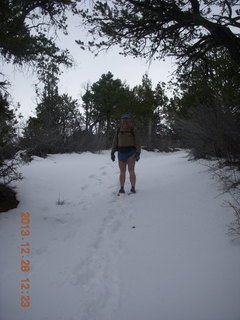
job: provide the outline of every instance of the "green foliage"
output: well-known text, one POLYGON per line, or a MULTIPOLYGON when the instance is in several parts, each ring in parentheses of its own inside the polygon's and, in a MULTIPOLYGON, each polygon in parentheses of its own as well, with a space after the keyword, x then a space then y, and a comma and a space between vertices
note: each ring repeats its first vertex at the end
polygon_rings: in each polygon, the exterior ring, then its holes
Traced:
POLYGON ((195 63, 198 59, 203 59, 206 53, 215 51, 223 48, 230 54, 233 61, 240 67, 240 42, 238 30, 240 26, 239 19, 239 5, 237 0, 231 1, 219 0, 221 1, 156 1, 128 0, 114 0, 110 2, 102 1, 96 1, 92 9, 82 10, 82 16, 85 24, 89 25, 90 32, 93 36, 93 40, 88 43, 89 47, 98 50, 115 45, 120 46, 123 54, 138 57, 150 58, 154 57, 158 59, 167 56, 173 56, 179 59, 183 63, 195 63))
MULTIPOLYGON (((56 65, 63 64, 70 67, 72 63, 68 50, 61 50, 55 45, 57 30, 60 30, 67 35, 67 10, 77 13, 77 5, 81 0, 24 0, 26 1, 18 0, 11 1, 5 0, 0 0, 0 53, 2 61, 19 65, 33 65, 39 68, 47 64, 51 61, 56 65)), ((6 93, 6 81, 2 81, 0 85, 1 90, 0 95, 0 177, 6 184, 21 177, 17 172, 18 161, 14 159, 17 149, 15 146, 15 129, 16 119, 14 114, 10 107, 9 97, 6 93)), ((31 131, 36 125, 34 120, 31 124, 31 131)))
POLYGON ((168 151, 172 148, 175 148, 177 145, 176 140, 166 121, 167 115, 166 111, 169 107, 170 101, 165 92, 166 86, 164 82, 159 82, 153 90, 151 82, 146 76, 144 76, 140 87, 140 91, 143 92, 145 97, 142 106, 144 106, 143 110, 145 110, 142 123, 143 125, 145 122, 145 139, 142 140, 145 141, 145 145, 148 146, 148 149, 152 150, 156 148, 162 151, 168 151))
POLYGON ((134 98, 132 93, 128 87, 118 79, 113 79, 113 75, 109 72, 107 74, 103 74, 98 81, 93 84, 90 89, 89 86, 85 93, 82 97, 83 103, 83 107, 85 110, 85 115, 88 120, 87 123, 87 127, 93 128, 97 131, 108 135, 117 119, 119 119, 122 113, 131 112, 132 114, 133 108, 133 100, 134 98))
POLYGON ((174 134, 180 133, 185 136, 186 143, 193 148, 198 156, 214 155, 218 156, 239 157, 239 104, 239 94, 240 40, 239 36, 240 20, 239 0, 229 1, 222 0, 216 1, 153 1, 131 0, 114 0, 110 2, 98 0, 92 7, 81 12, 85 24, 89 25, 89 31, 93 38, 88 44, 89 48, 97 52, 115 45, 119 46, 122 54, 137 57, 162 59, 167 56, 174 56, 178 61, 176 92, 173 98, 168 101, 165 97, 160 85, 159 92, 159 102, 149 80, 143 78, 143 83, 134 89, 134 99, 132 105, 135 114, 148 122, 148 141, 153 132, 170 132, 174 134))
MULTIPOLYGON (((15 115, 14 110, 10 109, 9 95, 2 89, 0 92, 0 182, 7 184, 13 181, 21 178, 21 175, 17 172, 17 168, 19 164, 19 161, 14 159, 14 156, 17 150, 16 146, 17 142, 16 128, 17 122, 15 115)), ((0 197, 2 196, 0 191, 0 197)))
POLYGON ((187 70, 179 75, 179 81, 182 92, 182 96, 176 99, 177 103, 175 110, 175 119, 177 119, 175 126, 186 141, 187 145, 192 148, 193 154, 197 158, 210 156, 227 158, 231 161, 239 161, 240 155, 240 111, 239 107, 240 103, 240 76, 228 55, 222 54, 208 61, 208 68, 201 63, 190 75, 187 70))
POLYGON ((8 94, 3 92, 4 91, 0 91, 0 143, 1 153, 4 158, 6 155, 4 151, 4 150, 7 146, 8 145, 12 143, 16 135, 16 130, 15 126, 17 122, 15 118, 15 116, 14 111, 10 109, 9 96, 8 94))
POLYGON ((69 138, 74 132, 80 128, 80 123, 81 119, 78 102, 70 97, 66 94, 60 95, 58 91, 58 75, 59 71, 57 66, 53 62, 45 67, 39 75, 40 80, 44 83, 42 91, 37 88, 37 94, 39 101, 36 110, 36 117, 30 117, 27 123, 27 125, 24 131, 24 136, 21 144, 33 154, 43 155, 47 153, 63 152, 69 138))
POLYGON ((152 89, 152 83, 150 79, 149 79, 147 75, 144 75, 142 79, 142 83, 134 88, 133 91, 136 99, 138 103, 138 108, 137 112, 139 116, 140 115, 142 119, 147 119, 152 118, 156 106, 155 104, 155 100, 154 93, 152 89))
POLYGON ((162 109, 168 102, 164 89, 164 84, 159 83, 153 91, 152 84, 146 75, 143 77, 142 84, 131 89, 119 79, 115 79, 111 73, 103 74, 98 81, 91 86, 87 86, 86 91, 82 97, 83 102, 82 107, 85 110, 84 119, 79 112, 77 101, 72 99, 67 95, 60 95, 58 92, 58 68, 53 64, 49 64, 38 74, 42 82, 41 89, 37 88, 37 94, 39 101, 36 110, 36 117, 30 117, 24 132, 24 137, 22 141, 22 146, 30 151, 31 154, 44 155, 48 153, 52 153, 70 151, 96 150, 97 147, 106 148, 110 146, 113 133, 119 125, 120 115, 124 113, 129 113, 133 116, 135 124, 142 130, 143 136, 147 137, 146 144, 152 144, 152 140, 155 135, 160 133, 161 129, 160 122, 162 109))
POLYGON ((81 1, 61 0, 55 0, 51 1, 41 0, 29 0, 23 1, 19 0, 13 1, 2 0, 0 3, 0 27, 1 31, 0 36, 0 54, 5 61, 14 63, 15 64, 34 63, 40 61, 44 61, 47 57, 51 57, 57 63, 62 63, 68 65, 72 64, 71 63, 68 50, 62 51, 55 45, 55 34, 56 30, 61 30, 65 33, 67 33, 67 16, 66 14, 68 9, 74 13, 77 13, 77 3, 81 1))
POLYGON ((168 103, 168 99, 165 92, 165 83, 161 82, 158 83, 155 89, 152 88, 152 82, 145 73, 142 79, 142 83, 139 85, 133 88, 133 92, 137 103, 135 114, 143 120, 150 119, 154 119, 159 122, 161 116, 162 110, 167 103, 168 103))
POLYGON ((159 83, 153 91, 152 84, 147 75, 144 75, 141 84, 131 89, 124 83, 123 83, 118 79, 114 79, 112 74, 110 72, 102 75, 98 81, 91 86, 87 86, 85 94, 82 97, 83 103, 82 107, 85 109, 86 130, 94 130, 94 132, 103 134, 108 137, 108 143, 106 147, 108 147, 111 142, 113 132, 119 125, 119 120, 122 113, 129 113, 133 116, 135 125, 137 125, 142 132, 143 136, 146 137, 145 142, 146 146, 152 144, 152 139, 155 133, 159 133, 161 129, 160 123, 162 108, 168 103, 168 99, 165 93, 164 83, 159 83))
MULTIPOLYGON (((117 79, 113 79, 113 75, 109 71, 107 74, 103 74, 99 80, 91 86, 92 93, 92 97, 94 101, 95 107, 95 111, 98 117, 102 120, 107 120, 107 129, 109 129, 110 119, 113 114, 117 112, 115 111, 123 106, 125 101, 123 101, 124 86, 121 81, 122 80, 117 79)), ((126 104, 124 107, 127 109, 126 104)))

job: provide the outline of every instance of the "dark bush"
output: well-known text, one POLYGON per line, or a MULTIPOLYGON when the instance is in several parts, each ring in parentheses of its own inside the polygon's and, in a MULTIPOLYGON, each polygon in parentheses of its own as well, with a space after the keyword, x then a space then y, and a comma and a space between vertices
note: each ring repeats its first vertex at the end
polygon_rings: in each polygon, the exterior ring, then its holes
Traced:
POLYGON ((3 184, 0 184, 0 212, 4 212, 12 209, 17 207, 19 202, 16 197, 16 192, 7 186, 3 184))

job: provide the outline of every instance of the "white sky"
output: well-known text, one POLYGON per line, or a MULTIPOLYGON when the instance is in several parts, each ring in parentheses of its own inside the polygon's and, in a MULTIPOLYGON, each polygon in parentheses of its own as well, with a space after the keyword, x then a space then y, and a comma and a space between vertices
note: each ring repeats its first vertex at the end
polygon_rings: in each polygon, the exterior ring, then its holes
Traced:
MULTIPOLYGON (((175 67, 173 65, 170 58, 165 61, 154 61, 150 64, 145 60, 139 58, 125 57, 118 54, 118 48, 113 48, 107 52, 102 52, 96 57, 88 51, 81 50, 74 40, 84 40, 86 37, 86 33, 78 27, 79 21, 75 16, 69 22, 69 36, 61 35, 59 40, 62 48, 68 48, 75 61, 75 66, 71 69, 65 70, 60 79, 59 88, 60 93, 67 93, 75 99, 80 99, 81 94, 83 94, 87 83, 93 84, 94 82, 98 81, 101 75, 109 71, 114 75, 114 79, 118 78, 127 83, 131 88, 141 83, 142 77, 146 72, 153 83, 154 88, 159 81, 168 82, 175 67)), ((33 116, 36 105, 36 97, 34 85, 37 81, 36 77, 30 69, 20 70, 16 67, 4 64, 0 70, 4 73, 11 85, 10 92, 12 95, 15 103, 20 102, 21 106, 20 111, 25 118, 31 115, 33 116)))

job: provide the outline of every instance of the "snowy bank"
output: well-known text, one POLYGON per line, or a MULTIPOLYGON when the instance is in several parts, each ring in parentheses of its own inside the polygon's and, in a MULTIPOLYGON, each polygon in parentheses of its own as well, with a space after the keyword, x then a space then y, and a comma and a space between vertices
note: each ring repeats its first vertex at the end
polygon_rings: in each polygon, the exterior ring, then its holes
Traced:
MULTIPOLYGON (((19 208, 0 214, 0 320, 143 320, 240 320, 240 246, 234 244, 226 234, 227 226, 232 220, 231 210, 222 205, 224 198, 219 195, 219 186, 210 176, 206 168, 198 162, 188 161, 184 151, 168 154, 143 151, 140 161, 136 164, 137 182, 137 194, 131 195, 115 196, 118 189, 118 170, 117 163, 111 163, 109 150, 100 154, 85 153, 77 154, 52 155, 45 159, 35 157, 34 161, 22 167, 24 180, 18 182, 17 189, 20 202, 19 208), (23 229, 31 234, 21 233, 23 229)), ((127 180, 126 189, 131 189, 127 180)))

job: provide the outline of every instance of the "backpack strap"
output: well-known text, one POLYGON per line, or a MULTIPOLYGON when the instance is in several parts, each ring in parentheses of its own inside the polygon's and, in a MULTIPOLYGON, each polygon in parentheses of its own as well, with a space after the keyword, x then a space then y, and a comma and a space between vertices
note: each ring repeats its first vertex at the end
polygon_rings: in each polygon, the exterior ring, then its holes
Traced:
MULTIPOLYGON (((134 131, 134 127, 130 127, 130 130, 128 131, 124 131, 127 133, 131 133, 134 138, 135 136, 134 131)), ((120 127, 118 127, 117 130, 117 135, 118 135, 120 131, 120 127)))

